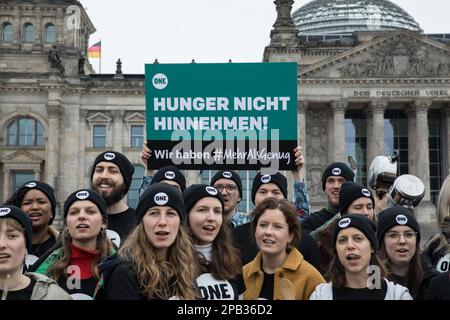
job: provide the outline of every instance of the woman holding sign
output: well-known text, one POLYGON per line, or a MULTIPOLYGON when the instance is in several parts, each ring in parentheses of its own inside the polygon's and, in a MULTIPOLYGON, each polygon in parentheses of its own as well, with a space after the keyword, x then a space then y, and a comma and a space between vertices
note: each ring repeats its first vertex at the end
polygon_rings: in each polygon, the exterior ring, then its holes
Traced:
POLYGON ((197 278, 197 284, 203 299, 213 300, 236 300, 242 292, 242 288, 238 288, 236 278, 242 271, 242 267, 238 250, 232 244, 231 227, 225 218, 224 203, 221 193, 214 187, 201 184, 191 186, 184 191, 183 197, 186 208, 188 229, 193 239, 199 264, 200 274, 197 278))

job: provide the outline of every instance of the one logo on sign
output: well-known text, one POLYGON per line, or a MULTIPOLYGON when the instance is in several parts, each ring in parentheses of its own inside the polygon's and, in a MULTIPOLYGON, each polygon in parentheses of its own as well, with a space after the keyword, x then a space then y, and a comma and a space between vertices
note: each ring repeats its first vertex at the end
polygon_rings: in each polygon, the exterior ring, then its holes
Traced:
POLYGON ((399 225, 403 225, 407 224, 408 220, 408 218, 404 215, 400 214, 396 216, 396 221, 399 225))
POLYGON ((81 200, 83 200, 89 197, 89 192, 87 191, 79 191, 76 195, 77 198, 81 200))
POLYGON ((164 177, 170 180, 173 180, 175 177, 175 173, 172 171, 168 171, 164 174, 166 176, 164 177))
POLYGON ((371 195, 370 191, 369 190, 364 188, 363 190, 362 188, 362 194, 367 197, 370 197, 371 195))
POLYGON ((27 184, 24 186, 31 188, 37 187, 35 186, 38 185, 34 182, 31 182, 27 184))
POLYGON ((345 218, 341 220, 341 222, 340 220, 338 224, 340 228, 345 228, 350 224, 351 220, 350 218, 345 218))
POLYGON ((168 83, 168 79, 166 75, 162 73, 159 73, 155 75, 154 76, 152 79, 152 84, 156 89, 161 90, 167 87, 168 83))
POLYGON ((117 156, 113 153, 107 153, 104 155, 104 159, 108 161, 114 160, 113 159, 117 156))
POLYGON ((156 204, 161 206, 167 204, 169 200, 169 198, 167 194, 163 192, 159 192, 161 193, 157 193, 154 197, 154 200, 156 204))
POLYGON ((205 188, 206 190, 209 194, 214 196, 218 194, 218 192, 216 188, 209 186, 208 186, 205 188))
POLYGON ((4 216, 10 213, 11 211, 11 209, 9 208, 0 208, 0 216, 4 216))
POLYGON ((268 174, 266 174, 261 177, 261 182, 265 184, 270 182, 271 180, 271 176, 268 174))
POLYGON ((107 232, 107 237, 119 248, 121 243, 121 239, 120 235, 116 232, 112 230, 108 229, 107 228, 106 234, 107 232))
POLYGON ((332 174, 336 176, 340 175, 341 173, 341 169, 339 168, 336 168, 332 169, 332 174))
POLYGON ((224 171, 226 172, 222 172, 224 173, 222 174, 224 178, 228 178, 228 179, 232 177, 232 173, 227 171, 224 171))

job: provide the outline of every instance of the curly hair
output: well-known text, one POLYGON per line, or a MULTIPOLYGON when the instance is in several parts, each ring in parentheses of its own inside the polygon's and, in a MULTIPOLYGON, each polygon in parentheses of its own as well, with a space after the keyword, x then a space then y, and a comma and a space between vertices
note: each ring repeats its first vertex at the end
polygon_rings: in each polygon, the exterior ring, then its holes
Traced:
POLYGON ((140 292, 150 300, 160 299, 166 300, 174 296, 184 299, 194 299, 198 298, 198 293, 195 285, 195 281, 198 270, 193 247, 192 242, 187 233, 184 226, 180 225, 177 237, 169 249, 168 260, 158 261, 155 249, 146 235, 143 223, 139 223, 131 233, 119 251, 119 256, 129 261, 137 277, 137 281, 140 286, 140 292))

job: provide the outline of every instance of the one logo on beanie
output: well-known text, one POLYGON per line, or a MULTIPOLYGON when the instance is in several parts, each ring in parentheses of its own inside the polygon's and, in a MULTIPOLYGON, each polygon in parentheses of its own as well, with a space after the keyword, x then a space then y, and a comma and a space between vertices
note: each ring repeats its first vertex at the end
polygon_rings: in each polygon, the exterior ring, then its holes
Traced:
POLYGON ((395 219, 396 219, 396 222, 400 225, 406 225, 408 222, 408 218, 404 215, 401 214, 397 215, 395 219))
POLYGON ((216 188, 209 186, 208 186, 205 188, 206 190, 209 194, 214 196, 218 194, 218 192, 216 188))
POLYGON ((340 168, 333 168, 332 170, 332 174, 336 176, 339 176, 341 173, 342 172, 340 168))
POLYGON ((338 224, 341 229, 342 227, 342 229, 347 227, 351 222, 351 219, 349 218, 345 218, 341 220, 340 220, 338 224))
POLYGON ((116 156, 114 153, 105 153, 104 158, 105 160, 109 161, 113 160, 116 156))
POLYGON ((227 171, 223 172, 222 174, 224 178, 228 178, 228 179, 232 177, 232 173, 227 171))
POLYGON ((37 184, 35 182, 31 182, 25 185, 25 186, 29 188, 33 188, 36 187, 37 184))
POLYGON ((169 198, 167 194, 163 192, 158 192, 154 197, 154 201, 156 204, 161 206, 167 204, 169 200, 169 198))
POLYGON ((76 197, 81 200, 83 200, 89 197, 89 192, 87 191, 80 191, 76 193, 76 197))
POLYGON ((168 171, 164 173, 165 178, 166 178, 170 180, 173 180, 175 177, 175 173, 172 171, 168 171))
POLYGON ((270 182, 271 180, 271 176, 268 174, 266 174, 261 177, 261 182, 265 184, 270 182))
POLYGON ((371 196, 371 194, 369 190, 364 188, 361 190, 361 191, 364 196, 369 197, 371 196))
POLYGON ((8 215, 11 211, 11 209, 9 208, 0 208, 0 216, 3 216, 8 215))

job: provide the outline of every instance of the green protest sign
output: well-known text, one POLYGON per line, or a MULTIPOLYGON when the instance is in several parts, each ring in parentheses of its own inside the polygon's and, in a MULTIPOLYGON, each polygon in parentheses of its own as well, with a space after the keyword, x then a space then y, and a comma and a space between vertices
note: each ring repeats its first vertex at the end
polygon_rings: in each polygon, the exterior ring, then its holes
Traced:
POLYGON ((293 150, 297 144, 297 63, 226 63, 224 64, 146 64, 146 85, 147 137, 152 154, 149 164, 150 168, 159 168, 166 165, 173 164, 185 169, 258 169, 262 167, 271 167, 275 169, 293 169, 293 150))

